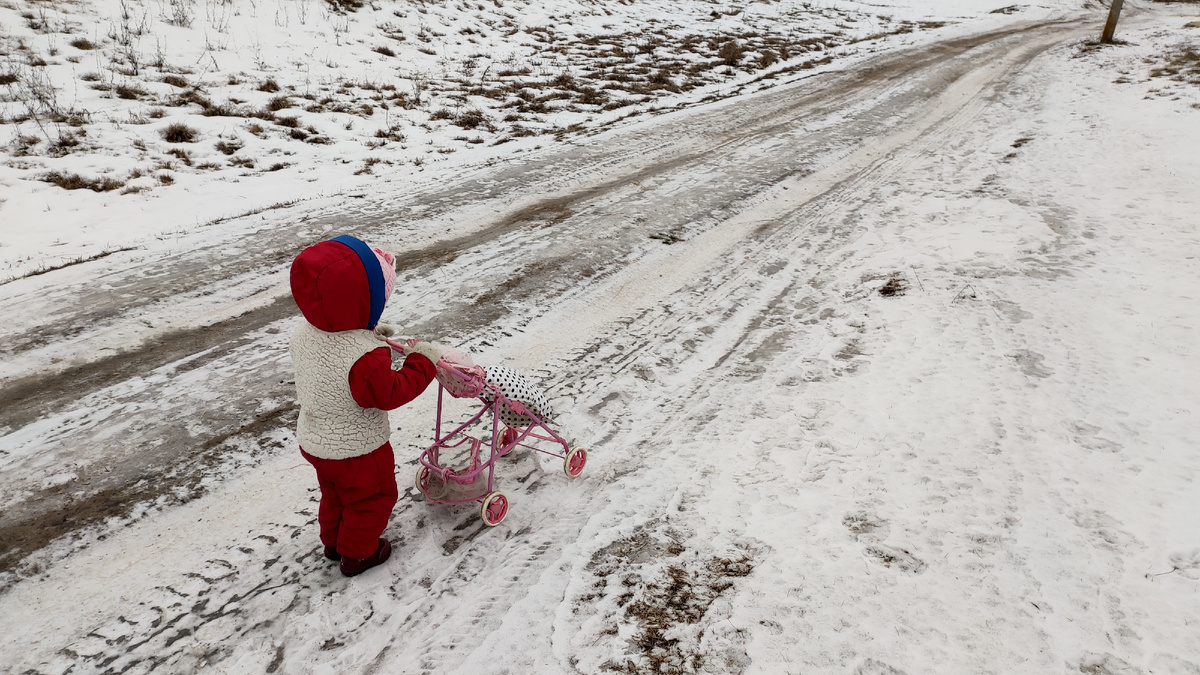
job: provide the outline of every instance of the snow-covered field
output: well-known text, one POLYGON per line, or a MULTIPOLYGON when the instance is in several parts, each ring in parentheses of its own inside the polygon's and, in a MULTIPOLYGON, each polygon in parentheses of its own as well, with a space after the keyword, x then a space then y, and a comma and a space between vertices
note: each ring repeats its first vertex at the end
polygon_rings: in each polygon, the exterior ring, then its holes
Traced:
MULTIPOLYGON (((318 3, 7 4, 0 11, 11 74, 3 121, 14 137, 0 172, 0 253, 3 257, 0 438, 0 672, 450 673, 1200 673, 1200 267, 1200 5, 1128 2, 1115 47, 1092 44, 1106 10, 1059 3, 644 2, 377 3, 339 14, 318 3), (401 280, 384 320, 530 373, 554 399, 564 430, 592 453, 584 477, 570 482, 556 461, 518 452, 498 472, 513 509, 498 529, 482 527, 476 509, 430 506, 409 486, 387 531, 397 551, 384 567, 347 580, 319 555, 314 478, 295 450, 285 334, 298 318, 286 295, 286 265, 302 245, 347 230, 401 253, 401 280), (730 39, 748 47, 735 63, 689 71, 683 62, 645 93, 598 87, 601 72, 634 74, 644 59, 717 62, 730 39), (62 110, 89 111, 83 126, 52 121, 37 143, 39 115, 17 92, 34 76, 29 54, 40 54, 62 110), (202 104, 172 105, 174 73, 210 104, 260 110, 283 94, 296 128, 252 116, 205 115, 202 104), (123 181, 120 190, 66 190, 39 179, 49 171, 123 181), (140 75, 122 75, 122 7, 140 33, 140 75), (85 71, 145 92, 130 99, 72 82, 85 71), (170 144, 159 133, 174 121, 196 129, 198 142, 170 144), (533 85, 494 99, 470 90, 500 85, 505 76, 533 85), (588 53, 588 46, 649 44, 623 57, 588 53), (520 91, 558 92, 535 110, 520 91), (66 45, 79 34, 100 46, 82 53, 66 45), (713 53, 683 50, 690 34, 713 53), (63 132, 81 143, 52 151, 63 132), (464 129, 469 110, 488 122, 464 129)), ((392 414, 402 491, 433 415, 432 394, 392 414)))

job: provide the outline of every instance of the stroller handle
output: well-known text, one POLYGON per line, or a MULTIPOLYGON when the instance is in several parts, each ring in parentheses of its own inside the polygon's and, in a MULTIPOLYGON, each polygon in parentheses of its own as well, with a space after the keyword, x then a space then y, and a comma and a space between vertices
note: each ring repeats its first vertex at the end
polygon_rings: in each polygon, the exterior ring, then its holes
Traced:
MULTIPOLYGON (((486 370, 480 366, 474 365, 459 364, 442 357, 434 364, 439 384, 457 398, 474 398, 480 395, 485 388, 499 391, 498 388, 486 381, 486 370)), ((390 339, 384 339, 391 349, 403 355, 407 356, 413 352, 411 346, 418 341, 414 338, 401 342, 390 339)))

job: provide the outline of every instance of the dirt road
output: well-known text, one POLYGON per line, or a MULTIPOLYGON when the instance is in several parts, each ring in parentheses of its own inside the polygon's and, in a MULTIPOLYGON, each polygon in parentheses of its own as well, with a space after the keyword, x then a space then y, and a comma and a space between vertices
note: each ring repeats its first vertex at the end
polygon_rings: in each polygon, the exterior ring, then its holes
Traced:
MULTIPOLYGON (((384 315, 405 332, 461 345, 481 358, 532 371, 556 400, 575 439, 613 460, 596 464, 597 480, 570 483, 534 457, 519 457, 504 475, 521 495, 509 530, 483 531, 472 509, 432 510, 408 490, 393 517, 401 579, 343 606, 330 602, 324 562, 315 546, 314 504, 290 514, 243 513, 272 524, 228 535, 235 545, 171 584, 157 575, 143 597, 118 600, 111 615, 88 617, 92 637, 66 626, 55 648, 46 640, 30 659, 77 660, 100 672, 180 672, 209 662, 295 673, 283 664, 314 658, 329 669, 398 673, 387 664, 420 664, 421 672, 449 672, 485 652, 491 624, 520 610, 512 590, 573 573, 558 563, 595 532, 588 517, 611 497, 611 481, 625 480, 624 492, 654 479, 661 439, 701 433, 723 406, 718 390, 735 391, 762 376, 775 356, 839 317, 838 299, 824 290, 841 245, 855 235, 858 202, 885 181, 903 181, 906 164, 977 118, 1039 53, 1084 35, 1078 22, 1016 27, 876 57, 852 68, 796 81, 759 95, 666 114, 628 129, 603 133, 542 154, 471 172, 435 191, 361 200, 158 259, 113 256, 86 279, 53 272, 8 286, 1 301, 5 389, 0 390, 1 570, 9 592, 80 547, 144 526, 147 517, 187 538, 184 519, 216 500, 252 500, 280 478, 262 474, 292 463, 294 408, 286 339, 297 314, 286 290, 286 267, 300 247, 344 231, 400 252, 398 291, 384 315), (288 652, 312 622, 340 626, 318 649, 288 652), (383 635, 408 637, 381 644, 383 635)), ((396 415, 399 476, 407 476, 429 409, 416 407, 396 415)), ((855 342, 829 339, 812 349, 830 347, 827 376, 855 367, 855 342)), ((677 499, 705 489, 698 457, 679 469, 694 481, 677 499)), ((755 554, 733 541, 717 557, 728 561, 755 554)), ((633 560, 651 544, 634 536, 627 545, 633 560)), ((287 476, 294 484, 310 477, 297 469, 287 476)))

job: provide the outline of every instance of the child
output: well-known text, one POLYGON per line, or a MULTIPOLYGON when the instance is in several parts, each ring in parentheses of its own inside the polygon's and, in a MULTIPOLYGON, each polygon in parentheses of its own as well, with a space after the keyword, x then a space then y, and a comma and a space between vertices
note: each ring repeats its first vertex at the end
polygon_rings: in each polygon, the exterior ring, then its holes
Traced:
POLYGON ((325 557, 340 561, 340 572, 352 577, 389 559, 391 542, 381 537, 398 496, 387 412, 414 400, 432 381, 442 349, 428 342, 419 342, 402 364, 394 367, 391 349, 380 341, 393 330, 377 323, 395 284, 395 259, 391 253, 371 248, 356 238, 345 235, 307 247, 293 261, 290 277, 292 294, 306 320, 294 332, 289 346, 294 365, 299 413, 297 435, 303 457, 315 467, 321 491, 318 519, 325 557))

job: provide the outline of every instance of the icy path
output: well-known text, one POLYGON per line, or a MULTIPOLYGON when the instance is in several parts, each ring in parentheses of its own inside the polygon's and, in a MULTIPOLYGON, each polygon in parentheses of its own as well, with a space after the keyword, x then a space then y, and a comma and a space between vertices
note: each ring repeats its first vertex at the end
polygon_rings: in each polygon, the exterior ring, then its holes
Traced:
MULTIPOLYGON (((1196 300, 1200 163, 1196 115, 1112 86, 1060 28, 988 44, 985 51, 923 71, 941 95, 905 98, 922 81, 899 82, 835 104, 806 131, 791 123, 731 145, 725 165, 679 151, 675 165, 541 211, 550 227, 516 228, 437 267, 415 266, 405 283, 438 285, 425 297, 400 299, 388 312, 397 319, 444 305, 412 332, 450 331, 464 315, 474 327, 456 336, 481 354, 539 373, 575 436, 594 451, 585 478, 569 483, 555 462, 518 454, 500 474, 514 507, 501 529, 484 531, 473 509, 436 508, 403 494, 388 534, 399 546, 385 569, 346 581, 318 554, 310 471, 291 451, 272 451, 197 499, 118 529, 0 596, 5 664, 17 672, 150 672, 483 673, 646 672, 655 660, 689 672, 1141 672, 1190 673, 1200 669, 1200 524, 1196 300), (679 223, 680 244, 644 246, 659 222, 679 223), (770 173, 789 154, 821 161, 770 173), (521 256, 517 246, 532 241, 539 253, 521 256), (645 228, 626 227, 640 212, 645 228)), ((275 352, 247 366, 243 356, 277 339, 269 322, 199 367, 193 386, 226 395, 246 373, 287 367, 275 352)), ((398 457, 414 457, 433 402, 430 397, 394 416, 398 457)), ((163 400, 133 389, 101 394, 148 407, 163 400)), ((189 400, 182 394, 160 414, 180 415, 189 400)), ((159 394, 175 391, 150 375, 142 385, 159 394)), ((286 430, 263 436, 289 446, 286 430)))

